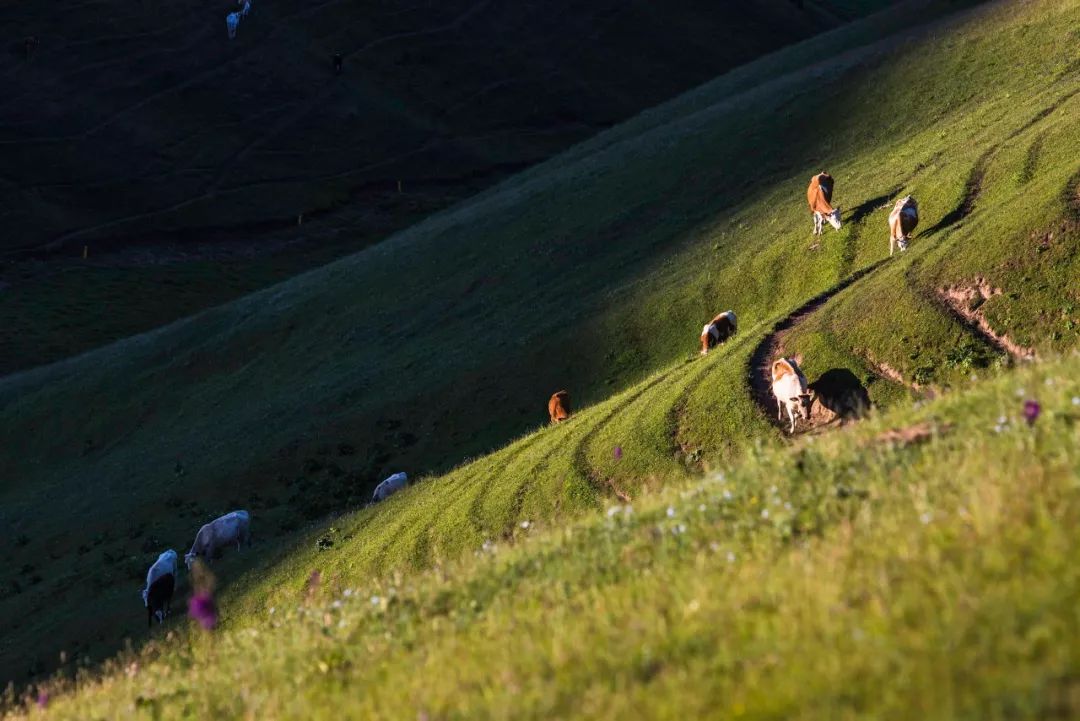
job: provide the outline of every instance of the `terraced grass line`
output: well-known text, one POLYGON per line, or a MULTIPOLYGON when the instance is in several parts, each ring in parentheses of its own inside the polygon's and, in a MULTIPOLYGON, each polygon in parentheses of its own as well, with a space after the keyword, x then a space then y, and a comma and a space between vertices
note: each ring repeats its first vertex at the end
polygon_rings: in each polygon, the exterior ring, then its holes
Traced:
POLYGON ((957 205, 937 222, 923 233, 919 233, 919 237, 930 237, 957 224, 969 215, 974 209, 977 200, 982 191, 983 182, 989 163, 1000 144, 996 142, 980 155, 966 179, 963 192, 957 205))
POLYGON ((888 261, 888 258, 884 258, 851 275, 842 282, 823 292, 778 321, 753 350, 747 370, 751 398, 775 427, 783 428, 784 424, 773 416, 776 407, 771 388, 771 362, 778 353, 783 336, 817 311, 834 296, 875 271, 888 261))
POLYGON ((627 493, 618 488, 611 479, 603 479, 600 475, 589 463, 587 457, 588 445, 597 434, 620 412, 632 404, 645 393, 665 380, 679 369, 675 368, 663 373, 640 386, 638 390, 629 397, 621 404, 614 407, 600 419, 594 423, 582 437, 574 448, 572 466, 590 485, 597 493, 604 494, 609 491, 626 504, 632 500, 627 493))
MULTIPOLYGON (((680 439, 682 429, 687 426, 684 422, 688 404, 691 396, 704 381, 710 372, 715 369, 715 359, 714 355, 725 355, 713 349, 705 359, 714 361, 713 363, 703 363, 703 368, 686 383, 668 411, 668 419, 671 430, 671 454, 678 459, 681 455, 684 462, 698 449, 687 441, 680 439)), ((704 468, 702 459, 698 458, 689 462, 696 471, 703 472, 704 468)))

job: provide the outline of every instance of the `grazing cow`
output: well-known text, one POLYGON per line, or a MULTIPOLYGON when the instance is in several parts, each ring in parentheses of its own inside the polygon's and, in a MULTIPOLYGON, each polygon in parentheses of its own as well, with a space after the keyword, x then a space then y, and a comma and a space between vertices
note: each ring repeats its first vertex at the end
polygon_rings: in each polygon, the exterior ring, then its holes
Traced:
POLYGON ((148 612, 148 627, 152 626, 152 621, 156 617, 161 624, 169 613, 171 600, 174 590, 178 555, 175 550, 170 549, 160 554, 148 570, 146 580, 146 587, 141 593, 148 612))
POLYGON ((837 230, 841 229, 841 211, 839 207, 835 208, 831 205, 834 184, 832 176, 825 172, 821 172, 811 178, 807 193, 807 200, 813 215, 814 223, 813 235, 821 235, 823 231, 823 222, 827 221, 837 230))
POLYGON ((902 253, 908 246, 910 235, 919 222, 917 201, 910 195, 896 201, 888 219, 890 231, 890 257, 894 251, 894 246, 899 246, 902 253))
POLYGON ((773 394, 778 404, 778 420, 782 420, 783 412, 786 407, 791 424, 789 432, 794 433, 796 426, 796 416, 809 420, 813 394, 809 391, 807 380, 794 359, 788 358, 780 358, 773 363, 771 373, 773 394))
POLYGON ((714 317, 709 323, 704 326, 700 337, 701 347, 700 355, 706 355, 708 350, 725 341, 737 331, 737 320, 733 311, 729 310, 714 317))
POLYGON ((251 543, 250 524, 250 514, 244 510, 237 510, 222 516, 202 526, 198 532, 190 550, 185 556, 186 568, 191 569, 196 558, 202 557, 208 563, 218 550, 229 544, 235 543, 239 551, 242 542, 250 547, 251 543))
POLYGON ((393 474, 378 484, 373 494, 372 503, 376 503, 384 500, 398 491, 406 487, 408 480, 407 474, 403 472, 399 472, 393 474))
POLYGON ((568 391, 560 390, 552 395, 549 400, 548 407, 550 422, 553 424, 566 420, 571 414, 568 391))

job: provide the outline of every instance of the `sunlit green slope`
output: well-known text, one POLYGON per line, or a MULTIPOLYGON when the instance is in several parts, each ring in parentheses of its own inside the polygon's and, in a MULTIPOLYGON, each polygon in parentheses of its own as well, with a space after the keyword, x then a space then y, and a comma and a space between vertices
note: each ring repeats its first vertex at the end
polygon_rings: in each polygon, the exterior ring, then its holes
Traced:
POLYGON ((451 562, 530 523, 557 524, 747 455, 746 449, 779 436, 750 390, 751 357, 765 349, 801 353, 811 381, 837 369, 851 373, 878 406, 895 405, 997 372, 1010 358, 985 331, 973 330, 957 313, 974 312, 996 336, 1046 355, 1077 344, 1077 180, 1080 176, 1078 2, 991 3, 939 20, 949 3, 915 2, 743 68, 611 131, 371 250, 186 321, 70 361, 0 380, 0 430, 9 441, 0 460, 1 521, 26 542, 13 545, 13 582, 0 601, 6 667, 27 663, 26 648, 53 657, 60 648, 99 653, 124 636, 145 633, 131 602, 147 564, 161 546, 185 547, 200 522, 229 507, 248 506, 255 517, 258 553, 227 558, 219 568, 233 623, 281 603, 292 605, 313 566, 356 584, 375 575, 451 562), (809 175, 823 168, 835 175, 846 227, 814 243, 803 196, 809 175), (923 220, 907 253, 887 261, 886 208, 907 192, 919 198, 923 220), (739 313, 741 332, 721 350, 699 360, 694 349, 702 322, 726 307, 739 313), (490 455, 464 462, 541 424, 547 394, 568 387, 580 412, 567 424, 530 434, 490 455), (353 513, 381 475, 405 468, 422 483, 384 505, 353 513), (952 309, 940 290, 978 285, 1002 291, 952 309), (779 335, 772 328, 814 296, 843 288, 779 335), (324 513, 348 514, 310 526, 324 513))

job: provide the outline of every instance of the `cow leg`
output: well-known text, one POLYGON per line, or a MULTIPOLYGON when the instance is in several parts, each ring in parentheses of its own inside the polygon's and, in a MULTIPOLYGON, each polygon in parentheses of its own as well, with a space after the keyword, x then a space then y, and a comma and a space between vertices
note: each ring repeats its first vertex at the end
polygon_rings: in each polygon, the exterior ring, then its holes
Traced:
POLYGON ((795 430, 796 426, 796 419, 791 407, 789 403, 787 406, 787 410, 791 424, 789 432, 793 434, 795 430))

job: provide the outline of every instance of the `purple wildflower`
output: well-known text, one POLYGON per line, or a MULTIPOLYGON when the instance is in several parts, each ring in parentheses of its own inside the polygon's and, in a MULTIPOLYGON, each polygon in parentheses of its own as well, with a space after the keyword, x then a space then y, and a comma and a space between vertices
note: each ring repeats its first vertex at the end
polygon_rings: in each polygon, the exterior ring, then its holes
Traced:
POLYGON ((1031 425, 1035 423, 1041 412, 1041 406, 1036 400, 1028 400, 1024 402, 1023 415, 1028 424, 1031 425))
POLYGON ((614 459, 617 461, 622 458, 623 452, 621 446, 616 446, 614 449, 614 459))
POLYGON ((42 709, 46 708, 49 702, 49 695, 47 691, 41 690, 38 695, 36 701, 37 706, 42 709))
POLYGON ((206 630, 212 629, 216 626, 217 620, 217 612, 213 597, 209 592, 197 592, 189 599, 188 615, 194 619, 206 630))

